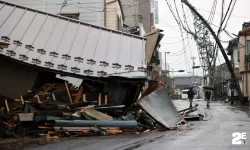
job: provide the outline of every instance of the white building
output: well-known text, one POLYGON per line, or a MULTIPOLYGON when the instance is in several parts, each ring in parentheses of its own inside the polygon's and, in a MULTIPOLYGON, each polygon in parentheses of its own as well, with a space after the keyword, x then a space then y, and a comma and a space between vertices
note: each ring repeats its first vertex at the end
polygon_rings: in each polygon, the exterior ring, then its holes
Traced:
POLYGON ((61 15, 80 20, 84 22, 89 23, 95 25, 101 26, 116 30, 121 30, 123 25, 124 16, 123 14, 123 10, 121 5, 120 0, 4 0, 4 1, 16 4, 35 9, 55 14, 61 14, 61 15))

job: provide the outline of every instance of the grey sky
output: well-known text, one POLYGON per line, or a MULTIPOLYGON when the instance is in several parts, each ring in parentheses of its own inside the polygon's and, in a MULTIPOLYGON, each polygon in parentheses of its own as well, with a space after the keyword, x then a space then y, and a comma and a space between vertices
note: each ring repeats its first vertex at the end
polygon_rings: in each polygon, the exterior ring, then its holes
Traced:
MULTIPOLYGON (((189 41, 186 37, 186 33, 184 33, 185 44, 188 48, 190 45, 190 50, 187 48, 186 52, 190 68, 185 62, 184 59, 185 56, 183 52, 175 53, 183 49, 183 46, 180 32, 178 26, 171 13, 167 5, 166 0, 159 0, 159 18, 160 20, 157 26, 158 27, 164 30, 165 37, 162 41, 162 45, 161 51, 170 51, 172 54, 167 55, 167 63, 170 63, 170 68, 177 70, 181 69, 190 70, 192 65, 191 55, 192 56, 196 57, 195 63, 197 65, 201 64, 199 62, 197 50, 196 45, 193 39, 189 41)), ((231 33, 238 34, 239 30, 241 30, 242 24, 244 22, 250 21, 250 16, 247 14, 250 14, 250 10, 247 6, 250 4, 250 0, 237 0, 237 1, 230 19, 227 26, 226 30, 231 33)), ((207 19, 211 10, 212 6, 213 0, 188 0, 199 12, 203 17, 207 19)), ((216 12, 214 17, 213 24, 218 26, 220 22, 221 12, 221 6, 222 0, 217 0, 217 5, 216 12)), ((183 4, 186 13, 188 24, 192 30, 193 29, 192 20, 193 22, 193 17, 190 10, 183 4)), ((183 19, 181 0, 176 0, 177 7, 181 17, 183 19)), ((221 40, 226 41, 231 40, 225 33, 221 33, 221 40)), ((217 61, 217 65, 224 62, 224 60, 220 52, 219 57, 220 61, 217 61)), ((225 8, 224 12, 226 12, 230 0, 225 0, 225 8)), ((174 11, 176 15, 174 4, 174 0, 168 0, 171 4, 174 11)), ((194 74, 202 74, 202 69, 196 69, 194 74)), ((176 73, 173 75, 189 75, 186 73, 176 73)), ((218 28, 213 26, 213 29, 217 32, 218 28)), ((228 44, 223 44, 225 48, 228 44)))

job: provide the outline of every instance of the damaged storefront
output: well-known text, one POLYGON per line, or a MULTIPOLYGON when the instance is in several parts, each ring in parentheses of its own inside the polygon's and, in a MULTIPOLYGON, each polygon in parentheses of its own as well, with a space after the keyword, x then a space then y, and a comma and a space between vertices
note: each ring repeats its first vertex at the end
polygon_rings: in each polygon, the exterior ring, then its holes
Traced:
POLYGON ((94 135, 127 134, 144 132, 150 130, 176 129, 183 121, 168 96, 168 92, 164 88, 160 86, 157 79, 158 75, 161 71, 157 71, 154 66, 159 65, 158 52, 158 45, 162 37, 161 30, 157 30, 147 35, 146 38, 128 34, 89 24, 75 20, 0 1, 0 42, 7 43, 0 51, 0 86, 1 116, 0 120, 1 128, 0 137, 13 137, 17 135, 38 137, 43 135, 49 138, 56 138, 60 136, 81 135, 94 135), (159 106, 164 103, 164 108, 159 106))

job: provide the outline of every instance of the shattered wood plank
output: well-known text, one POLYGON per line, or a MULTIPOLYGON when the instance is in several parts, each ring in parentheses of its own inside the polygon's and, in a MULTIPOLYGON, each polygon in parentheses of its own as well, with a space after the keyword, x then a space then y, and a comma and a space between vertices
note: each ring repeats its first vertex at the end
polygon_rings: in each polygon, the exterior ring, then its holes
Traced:
POLYGON ((109 121, 113 120, 113 117, 110 116, 105 114, 93 109, 94 108, 88 108, 90 109, 81 110, 81 113, 85 116, 92 118, 94 118, 96 120, 109 120, 109 121))
POLYGON ((99 93, 98 102, 99 107, 101 104, 101 93, 99 93))
POLYGON ((56 100, 56 98, 54 93, 52 93, 52 97, 55 102, 56 100))
POLYGON ((48 92, 56 86, 56 84, 46 84, 43 86, 44 92, 48 92))
POLYGON ((83 102, 87 102, 86 99, 86 94, 83 94, 83 102))
POLYGON ((71 115, 78 118, 81 118, 81 112, 80 111, 76 111, 76 112, 71 115))
POLYGON ((20 97, 22 105, 24 105, 24 101, 23 96, 20 97))
POLYGON ((83 86, 81 86, 77 93, 77 94, 75 98, 74 103, 78 103, 81 97, 83 89, 83 86))
POLYGON ((105 101, 104 104, 107 105, 108 103, 108 95, 106 93, 105 97, 105 101))
POLYGON ((8 102, 9 101, 5 100, 5 103, 8 114, 10 115, 10 111, 9 107, 8 102))
POLYGON ((68 86, 67 82, 65 80, 65 85, 69 99, 71 104, 73 103, 72 99, 68 86))

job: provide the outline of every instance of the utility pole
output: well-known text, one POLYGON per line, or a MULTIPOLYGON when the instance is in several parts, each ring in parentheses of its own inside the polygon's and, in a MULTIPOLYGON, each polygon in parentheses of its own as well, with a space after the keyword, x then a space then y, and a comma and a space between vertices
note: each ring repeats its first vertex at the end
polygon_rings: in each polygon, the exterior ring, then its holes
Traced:
POLYGON ((181 0, 184 4, 188 6, 191 11, 197 16, 199 17, 199 18, 208 29, 212 35, 216 42, 216 43, 218 46, 224 58, 228 68, 231 74, 232 78, 232 79, 234 82, 236 86, 237 91, 239 95, 240 104, 242 104, 243 100, 243 95, 238 82, 235 74, 231 63, 227 56, 227 55, 220 41, 215 33, 211 27, 208 23, 197 11, 188 1, 189 0, 181 0))
POLYGON ((138 0, 136 0, 134 1, 135 5, 135 26, 137 26, 139 22, 138 21, 138 16, 139 12, 138 14, 138 8, 136 7, 139 7, 138 2, 138 0))
POLYGON ((165 83, 167 87, 168 92, 169 91, 168 84, 168 79, 170 70, 167 70, 167 61, 166 60, 167 52, 164 52, 165 56, 165 73, 166 71, 165 78, 165 83))
POLYGON ((164 51, 165 57, 165 69, 167 72, 167 65, 166 67, 167 63, 166 58, 167 53, 165 52, 164 51))
POLYGON ((195 62, 194 59, 195 61, 196 57, 191 57, 191 58, 193 62, 193 68, 192 66, 193 71, 192 80, 192 85, 194 85, 194 70, 195 62))

